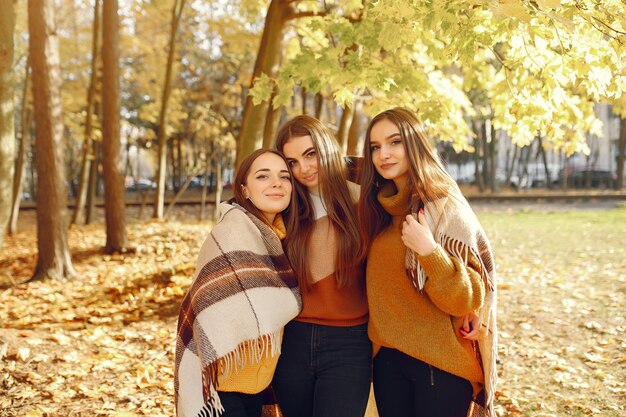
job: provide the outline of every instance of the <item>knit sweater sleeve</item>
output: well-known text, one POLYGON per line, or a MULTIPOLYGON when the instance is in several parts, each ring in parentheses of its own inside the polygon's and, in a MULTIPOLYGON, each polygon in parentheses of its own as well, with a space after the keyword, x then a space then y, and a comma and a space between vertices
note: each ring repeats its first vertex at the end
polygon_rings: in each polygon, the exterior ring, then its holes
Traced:
POLYGON ((472 311, 477 311, 483 304, 485 292, 484 284, 481 274, 481 266, 477 258, 470 252, 466 266, 457 258, 449 255, 439 244, 434 252, 425 256, 418 256, 418 261, 428 277, 424 289, 434 304, 442 311, 453 316, 461 317, 472 311))

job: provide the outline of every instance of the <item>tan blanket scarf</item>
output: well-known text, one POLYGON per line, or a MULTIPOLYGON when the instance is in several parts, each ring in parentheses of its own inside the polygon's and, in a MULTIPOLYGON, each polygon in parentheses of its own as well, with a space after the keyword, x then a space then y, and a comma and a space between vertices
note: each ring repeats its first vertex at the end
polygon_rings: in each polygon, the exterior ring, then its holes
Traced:
MULTIPOLYGON (((454 187, 450 197, 426 203, 424 209, 426 219, 434 235, 435 240, 451 255, 462 261, 466 265, 470 251, 481 263, 481 272, 485 286, 485 297, 483 306, 478 314, 480 330, 478 341, 479 362, 482 364, 484 376, 484 398, 480 394, 468 412, 468 416, 482 416, 495 417, 493 405, 497 380, 496 364, 497 354, 496 298, 496 273, 492 251, 486 235, 474 213, 458 188, 454 187)), ((407 249, 406 266, 415 287, 421 292, 426 281, 427 276, 417 261, 413 251, 407 249)), ((411 211, 417 214, 417 206, 411 211)))
POLYGON ((265 355, 274 356, 280 352, 280 333, 285 324, 297 315, 301 308, 301 300, 296 278, 281 245, 280 240, 269 226, 239 206, 224 203, 220 206, 222 217, 205 241, 199 253, 194 280, 182 303, 179 316, 176 345, 175 382, 176 411, 178 417, 219 416, 223 410, 216 387, 218 375, 235 372, 249 362, 258 362, 265 355))

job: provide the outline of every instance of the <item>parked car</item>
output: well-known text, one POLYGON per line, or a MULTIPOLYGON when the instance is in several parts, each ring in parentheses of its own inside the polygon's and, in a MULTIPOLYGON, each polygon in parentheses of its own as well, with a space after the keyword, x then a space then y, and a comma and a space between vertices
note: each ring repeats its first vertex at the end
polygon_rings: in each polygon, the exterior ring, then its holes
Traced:
POLYGON ((148 179, 139 179, 126 185, 125 189, 129 192, 144 192, 150 190, 156 190, 156 183, 148 179))
POLYGON ((568 186, 574 188, 582 188, 588 185, 593 188, 613 188, 617 180, 616 175, 610 171, 606 170, 590 169, 581 169, 571 172, 567 179, 568 186))

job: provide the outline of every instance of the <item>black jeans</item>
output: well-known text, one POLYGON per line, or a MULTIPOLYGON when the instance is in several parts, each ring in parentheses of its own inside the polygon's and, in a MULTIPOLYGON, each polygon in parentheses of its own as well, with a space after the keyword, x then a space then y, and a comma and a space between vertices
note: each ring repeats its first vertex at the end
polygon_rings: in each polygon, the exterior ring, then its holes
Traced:
POLYGON ((373 372, 374 393, 378 410, 380 417, 465 417, 469 408, 472 397, 472 387, 469 381, 439 369, 396 350, 383 347, 374 359, 373 372))
POLYGON ((363 417, 367 406, 371 381, 372 347, 367 335, 367 324, 349 327, 327 326, 293 321, 285 327, 282 345, 282 351, 273 380, 273 386, 284 417, 363 417))
POLYGON ((220 417, 261 417, 262 413, 263 393, 253 394, 248 394, 237 392, 224 392, 220 391, 219 394, 220 399, 225 411, 220 417))

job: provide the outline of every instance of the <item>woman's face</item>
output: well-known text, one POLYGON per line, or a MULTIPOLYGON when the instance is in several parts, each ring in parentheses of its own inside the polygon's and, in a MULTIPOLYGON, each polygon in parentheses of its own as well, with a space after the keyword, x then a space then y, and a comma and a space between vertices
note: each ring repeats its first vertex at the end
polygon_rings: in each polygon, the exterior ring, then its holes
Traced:
POLYGON ((311 138, 308 134, 307 136, 293 137, 286 142, 283 147, 283 152, 288 162, 295 179, 301 184, 305 186, 310 190, 316 191, 319 185, 318 162, 317 150, 311 138))
POLYGON ((382 177, 388 180, 393 180, 398 185, 405 182, 408 177, 408 159, 406 155, 406 151, 398 128, 394 123, 387 119, 380 119, 372 128, 370 134, 370 142, 369 144, 373 163, 376 170, 382 177))
POLYGON ((287 166, 284 160, 278 155, 271 153, 266 153, 261 155, 252 163, 246 180, 246 184, 242 185, 244 197, 249 199, 266 217, 272 223, 276 215, 286 209, 289 205, 292 191, 291 177, 287 166))

